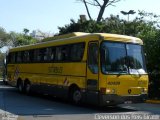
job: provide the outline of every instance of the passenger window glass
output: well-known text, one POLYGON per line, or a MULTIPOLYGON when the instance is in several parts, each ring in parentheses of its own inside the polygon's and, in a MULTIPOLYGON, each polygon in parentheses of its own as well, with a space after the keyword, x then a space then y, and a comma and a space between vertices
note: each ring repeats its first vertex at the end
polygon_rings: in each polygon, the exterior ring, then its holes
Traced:
POLYGON ((69 59, 69 45, 65 45, 67 46, 61 46, 56 48, 56 60, 61 61, 68 61, 69 59))
POLYGON ((34 50, 30 50, 29 52, 29 56, 30 62, 34 62, 35 57, 34 54, 34 50))
POLYGON ((16 58, 15 53, 10 53, 9 56, 9 63, 15 63, 15 56, 16 58))
POLYGON ((56 61, 61 61, 62 60, 62 56, 61 47, 56 47, 56 61))
POLYGON ((38 61, 43 62, 44 62, 45 54, 45 50, 47 49, 42 48, 44 49, 40 49, 38 55, 39 53, 39 56, 38 61))
POLYGON ((17 55, 17 59, 16 57, 17 62, 22 62, 22 56, 21 52, 18 52, 17 55))
POLYGON ((50 48, 49 54, 50 53, 49 55, 49 59, 52 61, 56 60, 55 59, 55 48, 50 48))
POLYGON ((78 43, 80 44, 75 44, 71 45, 71 61, 81 61, 84 53, 84 43, 78 43))
POLYGON ((62 61, 68 61, 69 59, 69 46, 62 46, 62 61))
POLYGON ((45 48, 44 47, 43 52, 42 56, 44 54, 43 60, 46 61, 48 61, 48 58, 49 48, 45 48))
POLYGON ((23 57, 23 62, 29 62, 30 60, 30 56, 29 51, 24 51, 23 54, 24 54, 23 57))
POLYGON ((54 61, 55 57, 55 48, 49 47, 51 48, 46 48, 45 56, 44 60, 45 58, 46 60, 51 62, 54 61))
POLYGON ((34 52, 34 61, 39 62, 43 62, 44 60, 44 49, 36 49, 34 52))

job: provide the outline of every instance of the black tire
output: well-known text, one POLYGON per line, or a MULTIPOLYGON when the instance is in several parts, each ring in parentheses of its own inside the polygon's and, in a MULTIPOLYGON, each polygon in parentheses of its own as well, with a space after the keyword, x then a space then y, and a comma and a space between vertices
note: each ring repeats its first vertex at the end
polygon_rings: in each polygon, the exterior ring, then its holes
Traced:
POLYGON ((31 86, 30 82, 26 82, 28 83, 25 83, 24 88, 25 93, 29 95, 31 91, 31 86))
POLYGON ((7 85, 7 81, 6 77, 3 77, 3 81, 4 85, 7 85))
POLYGON ((6 85, 7 85, 7 83, 3 78, 3 84, 6 85))
POLYGON ((72 90, 70 94, 70 98, 72 103, 77 104, 79 104, 80 103, 82 98, 82 94, 80 90, 81 89, 76 88, 72 89, 72 90))

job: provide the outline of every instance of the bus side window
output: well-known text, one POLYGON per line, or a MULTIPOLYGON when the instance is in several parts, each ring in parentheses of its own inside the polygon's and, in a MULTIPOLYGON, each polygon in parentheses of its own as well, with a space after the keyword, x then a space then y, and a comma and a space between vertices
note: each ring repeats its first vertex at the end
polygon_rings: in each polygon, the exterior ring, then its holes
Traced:
POLYGON ((47 56, 48 52, 47 54, 47 48, 42 48, 42 50, 41 48, 39 52, 40 58, 40 62, 46 62, 47 60, 47 56))
POLYGON ((11 63, 11 59, 12 61, 11 57, 11 53, 9 53, 8 56, 8 63, 11 63))
POLYGON ((84 43, 77 43, 79 44, 75 44, 71 45, 71 55, 70 58, 71 56, 71 61, 81 61, 84 53, 84 43))
POLYGON ((26 62, 30 62, 30 55, 29 51, 24 51, 23 54, 23 62, 26 63, 26 62))
POLYGON ((55 59, 55 48, 53 47, 49 47, 51 48, 47 48, 47 59, 49 62, 53 62, 55 59))
POLYGON ((37 62, 44 62, 44 49, 35 49, 34 52, 34 61, 37 62))
POLYGON ((15 63, 16 61, 16 54, 14 53, 10 53, 9 56, 9 63, 15 63))
POLYGON ((35 50, 33 51, 34 55, 34 62, 37 62, 38 56, 38 50, 35 50))
POLYGON ((47 62, 45 61, 49 62, 53 62, 55 57, 55 53, 54 55, 55 49, 52 47, 48 47, 50 48, 45 48, 44 51, 44 61, 47 62))
POLYGON ((61 50, 62 52, 61 47, 56 47, 56 59, 55 57, 56 61, 61 61, 62 59, 62 54, 61 50))
POLYGON ((29 50, 29 63, 35 62, 34 59, 35 61, 34 51, 35 50, 29 50))
POLYGON ((61 49, 62 55, 62 61, 69 61, 69 47, 70 49, 69 45, 64 45, 66 46, 61 46, 62 48, 61 47, 62 51, 61 49))
POLYGON ((64 45, 66 46, 62 46, 56 47, 56 61, 58 61, 65 62, 69 60, 69 45, 64 45))
POLYGON ((46 48, 41 48, 43 49, 39 49, 39 62, 44 62, 48 59, 46 59, 47 57, 46 56, 47 52, 46 54, 46 48))
POLYGON ((34 62, 41 62, 42 59, 41 56, 42 58, 41 53, 41 49, 35 49, 34 52, 34 62))
POLYGON ((96 43, 92 43, 89 45, 89 49, 88 53, 89 51, 88 56, 88 66, 91 72, 95 74, 99 73, 98 72, 98 44, 96 43))
POLYGON ((50 56, 49 56, 51 61, 54 61, 55 59, 55 48, 50 48, 50 56))
POLYGON ((18 52, 16 56, 16 61, 19 63, 23 62, 22 61, 22 52, 18 52))

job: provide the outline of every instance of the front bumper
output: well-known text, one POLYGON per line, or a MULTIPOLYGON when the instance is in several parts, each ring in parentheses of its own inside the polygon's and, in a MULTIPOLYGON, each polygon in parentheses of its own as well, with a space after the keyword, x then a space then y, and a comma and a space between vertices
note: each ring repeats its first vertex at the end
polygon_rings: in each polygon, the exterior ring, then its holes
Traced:
POLYGON ((121 104, 126 103, 140 103, 144 102, 147 98, 147 94, 136 95, 122 96, 117 95, 113 94, 109 94, 105 95, 100 95, 100 103, 99 101, 100 106, 109 106, 121 104))

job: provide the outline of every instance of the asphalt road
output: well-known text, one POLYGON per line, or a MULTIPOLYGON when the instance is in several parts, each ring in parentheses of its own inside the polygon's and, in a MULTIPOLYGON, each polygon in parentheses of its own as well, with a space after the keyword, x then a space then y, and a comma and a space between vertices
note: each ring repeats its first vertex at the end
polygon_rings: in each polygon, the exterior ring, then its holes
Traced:
POLYGON ((22 94, 18 93, 18 91, 14 88, 9 86, 3 85, 1 81, 0 84, 0 120, 83 120, 112 120, 121 119, 127 120, 131 119, 135 120, 150 119, 155 120, 160 119, 160 104, 151 104, 147 103, 135 104, 123 104, 116 107, 110 107, 98 108, 94 106, 84 105, 76 106, 69 103, 63 100, 57 99, 49 96, 45 96, 35 95, 29 96, 22 94))

